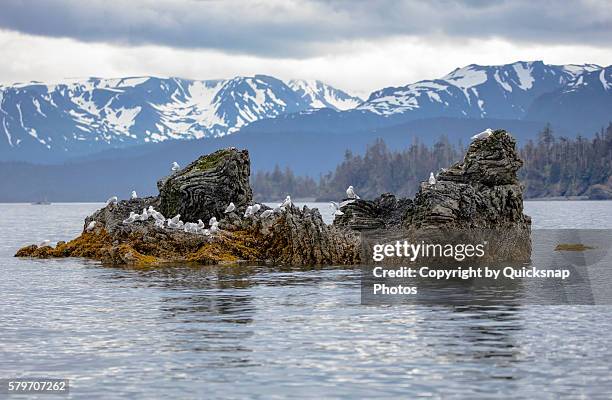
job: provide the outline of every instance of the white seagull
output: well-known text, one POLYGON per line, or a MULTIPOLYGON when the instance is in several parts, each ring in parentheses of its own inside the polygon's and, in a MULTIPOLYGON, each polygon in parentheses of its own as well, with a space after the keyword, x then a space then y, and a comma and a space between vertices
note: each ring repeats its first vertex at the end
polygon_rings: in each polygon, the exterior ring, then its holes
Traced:
POLYGON ((270 209, 263 211, 260 216, 262 218, 267 218, 273 214, 275 212, 271 209, 270 209))
POLYGON ((133 211, 131 211, 129 217, 121 222, 124 224, 129 224, 133 223, 137 219, 141 217, 133 211))
POLYGON ((246 218, 252 215, 253 213, 253 206, 248 206, 244 213, 243 217, 246 218))
POLYGON ((434 172, 431 172, 428 180, 429 185, 433 185, 432 186, 436 184, 436 179, 433 173, 434 172))
POLYGON ((341 207, 339 203, 332 201, 331 200, 330 204, 332 208, 334 211, 334 215, 344 215, 344 214, 340 209, 341 207))
POLYGON ((261 208, 261 205, 256 203, 252 207, 252 214, 256 214, 261 208))
POLYGON ((95 227, 96 225, 96 221, 91 221, 86 228, 87 233, 88 232, 92 231, 95 227))
POLYGON ((142 214, 140 216, 139 220, 142 221, 146 221, 148 220, 150 216, 146 209, 143 208, 142 214))
POLYGON ((292 202, 290 197, 288 194, 285 199, 279 206, 281 208, 290 207, 292 206, 292 202))
POLYGON ((224 212, 225 214, 233 212, 236 208, 233 202, 230 202, 228 206, 227 207, 224 212))
POLYGON ((180 171, 180 167, 179 165, 175 160, 172 164, 171 170, 174 172, 178 171, 179 169, 180 171))
POLYGON ((202 230, 203 229, 205 228, 205 223, 200 219, 198 219, 198 224, 197 222, 198 229, 202 230))
POLYGON ((360 199, 360 197, 356 194, 352 185, 348 187, 346 191, 347 197, 350 199, 360 199))
POLYGON ((137 192, 133 190, 131 193, 131 199, 137 199, 138 197, 137 193, 135 193, 137 192))
POLYGON ((46 239, 42 241, 38 246, 38 247, 42 247, 49 246, 50 244, 50 240, 46 239))
POLYGON ((177 214, 176 216, 170 219, 170 222, 174 223, 172 224, 177 224, 180 220, 180 214, 177 214))
POLYGON ((492 129, 488 128, 487 129, 471 137, 472 140, 480 140, 488 138, 493 133, 492 129))
POLYGON ((118 200, 117 196, 113 196, 107 200, 106 204, 107 206, 113 204, 117 204, 118 200))
POLYGON ((209 223, 209 224, 211 227, 215 225, 218 225, 218 220, 217 222, 216 216, 215 218, 214 216, 210 218, 209 223))

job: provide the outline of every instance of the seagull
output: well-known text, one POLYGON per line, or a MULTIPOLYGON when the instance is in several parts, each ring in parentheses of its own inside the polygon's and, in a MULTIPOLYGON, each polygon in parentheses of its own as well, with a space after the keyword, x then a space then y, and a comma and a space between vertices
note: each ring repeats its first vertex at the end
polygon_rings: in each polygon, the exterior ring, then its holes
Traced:
POLYGON ((153 218, 157 221, 165 222, 165 217, 159 212, 155 210, 152 206, 149 206, 148 210, 147 210, 149 215, 154 217, 153 218))
POLYGON ((224 212, 225 214, 233 212, 236 208, 233 202, 230 202, 228 206, 227 207, 224 212))
POLYGON ((433 172, 431 172, 428 180, 428 183, 433 186, 434 185, 436 184, 436 178, 434 176, 433 172))
POLYGON ((189 222, 188 222, 184 224, 184 231, 186 232, 193 233, 197 233, 198 229, 198 224, 189 222))
POLYGON ((252 214, 256 214, 261 208, 261 205, 259 204, 254 204, 252 207, 252 214))
POLYGON ((204 229, 205 227, 205 223, 200 219, 198 219, 198 224, 197 222, 198 229, 204 229))
POLYGON ((172 220, 168 220, 168 227, 174 229, 181 229, 185 226, 184 225, 183 221, 178 220, 177 222, 173 222, 172 220))
POLYGON ((211 227, 215 225, 218 225, 218 220, 217 222, 216 216, 215 218, 214 216, 210 218, 209 223, 209 224, 211 227))
POLYGON ((253 206, 248 206, 246 210, 245 209, 244 218, 246 218, 252 215, 253 213, 253 206))
POLYGON ((260 216, 262 218, 268 218, 270 216, 274 213, 274 211, 270 209, 263 211, 260 216))
POLYGON ((292 202, 290 197, 288 194, 285 199, 279 206, 279 207, 283 208, 287 207, 291 207, 292 206, 292 202))
POLYGON ((339 204, 337 202, 331 201, 330 203, 334 211, 334 215, 344 215, 344 213, 339 209, 341 208, 339 204))
POLYGON ((132 211, 131 210, 129 217, 121 222, 124 224, 130 224, 134 222, 137 218, 140 218, 140 216, 134 212, 132 211))
POLYGON ((86 228, 87 233, 88 232, 91 231, 95 228, 96 224, 96 221, 91 221, 86 228))
POLYGON ((138 197, 137 193, 135 193, 137 192, 133 190, 131 194, 131 199, 137 199, 138 197))
POLYGON ((44 240, 40 243, 38 247, 42 247, 49 246, 50 244, 50 240, 46 239, 44 240))
POLYGON ((163 230, 164 226, 164 221, 159 219, 156 219, 155 222, 155 227, 162 228, 163 230))
POLYGON ((486 130, 479 133, 471 137, 472 140, 480 140, 485 139, 490 136, 493 132, 492 129, 488 128, 486 130))
POLYGON ((354 190, 353 186, 349 186, 346 191, 347 197, 350 199, 360 199, 360 198, 354 191, 354 190))
POLYGON ((180 214, 177 214, 176 216, 170 219, 170 222, 174 223, 172 224, 177 224, 180 220, 180 214))
POLYGON ((179 169, 180 171, 180 167, 179 165, 175 160, 172 164, 171 170, 174 172, 178 171, 179 169))
POLYGON ((118 200, 117 196, 113 196, 107 200, 106 204, 107 206, 113 204, 117 204, 118 200))
POLYGON ((140 216, 139 220, 142 221, 146 221, 148 220, 150 216, 146 209, 143 208, 142 214, 140 216))

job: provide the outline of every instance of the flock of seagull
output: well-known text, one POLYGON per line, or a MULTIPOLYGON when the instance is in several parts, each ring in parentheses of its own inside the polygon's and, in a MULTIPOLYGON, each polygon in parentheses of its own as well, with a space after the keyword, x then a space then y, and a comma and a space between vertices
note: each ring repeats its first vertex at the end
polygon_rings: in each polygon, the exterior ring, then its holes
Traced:
MULTIPOLYGON (((209 227, 200 219, 195 223, 180 221, 180 213, 172 218, 166 219, 161 213, 157 211, 151 206, 142 210, 141 215, 131 211, 129 217, 122 221, 126 225, 131 224, 137 221, 146 221, 152 218, 155 220, 155 226, 161 228, 180 229, 186 232, 208 235, 215 233, 219 231, 219 223, 215 217, 211 218, 208 223, 209 227)), ((352 185, 346 189, 346 194, 348 199, 341 202, 330 202, 331 207, 335 215, 343 215, 342 208, 361 198, 356 193, 352 185)), ((259 218, 265 219, 275 214, 282 212, 288 207, 292 207, 292 202, 289 194, 276 208, 264 210, 259 216, 259 218)), ((261 204, 255 204, 248 206, 243 216, 244 218, 255 217, 261 208, 261 204)), ((486 130, 471 137, 472 140, 482 140, 488 138, 493 133, 492 129, 488 128, 486 130)), ((234 212, 237 208, 231 201, 223 213, 228 214, 234 212)), ((434 186, 437 182, 433 172, 431 172, 428 181, 429 185, 434 186)), ((172 173, 180 170, 180 166, 176 161, 171 164, 172 173)), ((92 220, 85 230, 90 231, 94 229, 98 222, 92 220)), ((114 204, 118 202, 117 196, 113 196, 107 200, 107 205, 114 204)), ((139 198, 135 190, 131 194, 131 199, 139 198)))
MULTIPOLYGON (((187 222, 180 221, 181 214, 178 214, 172 218, 166 218, 152 206, 147 207, 149 208, 144 208, 140 214, 131 211, 129 216, 121 222, 125 225, 128 225, 138 221, 147 221, 152 218, 155 220, 155 226, 162 229, 166 228, 180 230, 191 233, 197 233, 207 235, 214 234, 220 230, 219 223, 215 217, 210 218, 207 226, 200 218, 197 223, 187 222)), ((264 210, 258 217, 264 219, 278 213, 282 212, 293 204, 289 194, 276 208, 264 210)), ((258 203, 248 206, 243 216, 245 218, 256 217, 262 206, 258 203)), ((231 201, 224 211, 225 215, 233 212, 237 209, 234 203, 231 201)), ((106 204, 109 205, 118 203, 117 195, 109 198, 106 204)), ((98 222, 92 220, 87 226, 86 231, 92 231, 98 222)), ((137 193, 132 190, 131 199, 138 198, 137 193)))

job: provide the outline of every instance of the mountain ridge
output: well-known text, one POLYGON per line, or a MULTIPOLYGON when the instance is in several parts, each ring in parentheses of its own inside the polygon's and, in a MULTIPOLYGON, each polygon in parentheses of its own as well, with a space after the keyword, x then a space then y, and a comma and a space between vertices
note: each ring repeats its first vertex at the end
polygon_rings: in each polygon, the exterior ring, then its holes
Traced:
POLYGON ((319 81, 294 79, 284 81, 268 75, 240 76, 229 79, 196 80, 171 77, 138 76, 118 78, 73 78, 46 84, 35 82, 0 85, 0 159, 42 162, 58 162, 110 149, 174 140, 222 137, 241 131, 250 132, 283 131, 292 132, 334 132, 348 135, 356 131, 384 129, 411 121, 441 118, 519 120, 551 123, 571 135, 578 133, 589 135, 612 120, 612 66, 604 67, 594 64, 549 65, 539 61, 520 62, 491 66, 472 64, 454 70, 442 77, 374 91, 364 100, 319 81))

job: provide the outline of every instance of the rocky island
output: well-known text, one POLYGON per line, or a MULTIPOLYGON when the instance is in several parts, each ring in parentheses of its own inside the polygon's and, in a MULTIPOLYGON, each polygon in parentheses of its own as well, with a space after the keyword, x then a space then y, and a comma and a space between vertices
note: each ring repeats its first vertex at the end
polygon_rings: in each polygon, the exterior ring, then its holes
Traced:
POLYGON ((19 250, 16 257, 84 257, 116 264, 196 263, 213 264, 243 261, 293 265, 350 265, 364 262, 364 238, 374 232, 391 233, 413 238, 456 230, 474 232, 493 230, 503 232, 498 256, 504 259, 529 260, 531 219, 523 213, 523 195, 516 174, 522 163, 517 154, 515 141, 505 130, 496 130, 487 137, 473 140, 463 161, 439 172, 433 182, 423 182, 414 199, 399 199, 391 194, 384 194, 372 201, 357 199, 347 200, 331 225, 325 225, 318 209, 299 208, 289 202, 273 209, 264 205, 255 205, 249 183, 250 163, 248 152, 234 148, 223 149, 201 157, 187 166, 158 181, 159 196, 111 202, 85 219, 84 228, 80 236, 68 242, 59 242, 55 247, 30 245, 19 250))

